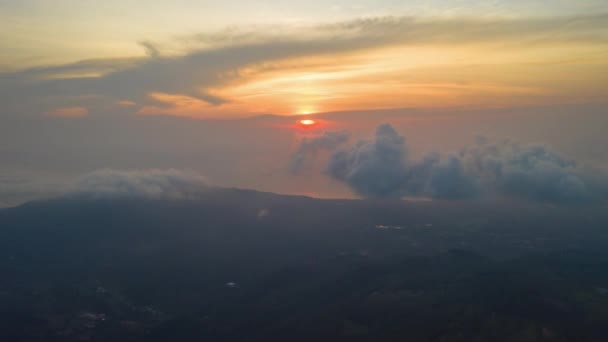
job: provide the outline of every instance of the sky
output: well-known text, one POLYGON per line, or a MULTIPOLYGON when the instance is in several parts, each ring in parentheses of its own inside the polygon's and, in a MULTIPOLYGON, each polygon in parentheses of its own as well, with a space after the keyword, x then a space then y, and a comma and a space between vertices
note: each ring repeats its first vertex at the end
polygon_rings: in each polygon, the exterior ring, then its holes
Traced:
MULTIPOLYGON (((492 141, 510 140, 499 147, 499 156, 514 162, 530 151, 561 187, 579 182, 588 187, 599 182, 608 161, 602 127, 607 127, 608 71, 608 2, 587 0, 497 1, 406 1, 372 0, 287 2, 274 0, 256 1, 88 1, 14 1, 0 0, 0 132, 0 203, 7 205, 59 190, 59 185, 100 169, 143 170, 178 169, 199 172, 215 184, 321 197, 383 197, 386 193, 368 184, 368 177, 385 179, 384 169, 400 170, 389 187, 391 196, 450 197, 432 180, 462 164, 467 177, 484 178, 483 184, 463 186, 470 179, 452 178, 460 192, 483 193, 489 187, 505 196, 513 193, 501 190, 510 179, 473 168, 471 149, 483 150, 476 138, 489 135, 492 141), (385 156, 357 150, 357 146, 374 151, 383 148, 374 139, 384 140, 391 129, 395 130, 396 152, 403 162, 387 166, 385 156), (433 165, 421 191, 402 175, 412 173, 412 166, 422 167, 425 160, 433 165), (297 123, 304 116, 316 115, 318 123, 307 128, 297 123), (358 163, 351 154, 382 162, 382 166, 358 163), (593 181, 579 175, 578 169, 591 170, 593 181), (332 170, 339 158, 350 167, 332 170), (571 165, 560 160, 577 160, 575 176, 571 165), (528 147, 543 144, 545 153, 528 147), (437 160, 428 153, 442 154, 437 160)), ((551 185, 539 188, 535 199, 557 195, 551 185)))

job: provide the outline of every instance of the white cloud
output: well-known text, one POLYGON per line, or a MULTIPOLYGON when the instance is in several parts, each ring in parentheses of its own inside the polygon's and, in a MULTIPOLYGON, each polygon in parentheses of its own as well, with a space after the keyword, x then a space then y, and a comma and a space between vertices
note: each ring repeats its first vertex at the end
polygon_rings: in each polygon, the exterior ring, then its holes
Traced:
POLYGON ((74 194, 103 198, 138 197, 157 199, 183 199, 194 198, 209 188, 207 181, 203 176, 191 171, 182 171, 174 169, 162 170, 158 169, 140 170, 121 170, 103 169, 91 173, 78 180, 70 192, 74 194))

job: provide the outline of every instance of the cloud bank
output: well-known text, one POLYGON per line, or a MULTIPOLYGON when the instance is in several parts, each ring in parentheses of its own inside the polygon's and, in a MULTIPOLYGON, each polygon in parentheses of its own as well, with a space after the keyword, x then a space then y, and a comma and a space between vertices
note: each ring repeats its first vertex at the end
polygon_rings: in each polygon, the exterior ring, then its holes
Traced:
MULTIPOLYGON (((584 174, 576 163, 567 159, 543 145, 528 145, 510 141, 494 143, 483 137, 479 137, 475 145, 463 149, 456 153, 443 156, 438 153, 430 153, 417 160, 412 160, 405 140, 389 123, 378 126, 373 140, 361 140, 352 147, 335 152, 331 157, 327 166, 327 172, 329 176, 346 184, 361 196, 375 198, 415 196, 450 199, 463 199, 481 196, 501 196, 522 198, 532 200, 565 203, 575 203, 601 199, 605 200, 605 194, 594 192, 590 184, 597 181, 584 174)), ((606 176, 599 182, 606 183, 606 176)))
POLYGON ((182 171, 174 169, 162 170, 158 169, 142 170, 122 170, 102 169, 86 175, 76 182, 69 194, 98 198, 138 198, 161 199, 185 199, 194 198, 210 188, 204 177, 194 172, 182 171))

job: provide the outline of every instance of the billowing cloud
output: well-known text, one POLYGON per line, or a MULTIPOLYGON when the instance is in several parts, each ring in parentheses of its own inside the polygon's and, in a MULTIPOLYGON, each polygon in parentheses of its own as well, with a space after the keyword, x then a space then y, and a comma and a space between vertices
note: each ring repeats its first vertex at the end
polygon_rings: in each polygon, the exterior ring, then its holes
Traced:
POLYGON ((421 196, 437 198, 457 199, 470 198, 477 196, 508 196, 534 200, 567 203, 586 201, 606 197, 601 193, 594 193, 588 183, 598 183, 596 176, 593 181, 577 167, 576 163, 566 159, 559 154, 542 145, 527 145, 509 141, 490 143, 486 138, 480 137, 475 145, 444 157, 437 153, 430 153, 417 160, 411 160, 405 138, 397 133, 391 125, 383 124, 377 128, 374 141, 360 141, 350 148, 335 152, 327 165, 327 172, 332 178, 344 182, 358 194, 365 197, 388 197, 421 196))
POLYGON ((76 182, 70 193, 98 198, 114 198, 131 197, 157 199, 184 199, 193 198, 209 189, 208 183, 204 177, 194 172, 173 169, 163 170, 156 169, 144 170, 122 170, 102 169, 86 175, 76 182))
POLYGON ((456 199, 461 198, 469 198, 478 193, 478 186, 476 178, 473 176, 464 168, 462 160, 456 156, 451 155, 444 159, 434 164, 429 177, 428 186, 426 191, 430 196, 438 198, 456 199))
POLYGON ((539 200, 558 201, 576 201, 588 199, 591 194, 582 175, 575 162, 566 159, 557 153, 542 145, 523 145, 517 142, 507 141, 496 143, 488 143, 486 139, 479 139, 475 146, 465 149, 461 153, 461 158, 468 168, 467 172, 481 181, 491 186, 493 190, 505 194, 539 200))
POLYGON ((323 150, 332 151, 350 139, 350 132, 346 130, 339 131, 329 131, 319 136, 311 137, 304 137, 301 141, 297 150, 293 153, 290 166, 292 173, 296 174, 312 162, 318 153, 323 150))
POLYGON ((406 177, 406 150, 405 139, 397 133, 391 125, 385 124, 377 128, 374 141, 360 141, 352 149, 339 151, 332 156, 327 169, 329 175, 336 179, 344 181, 359 194, 368 197, 401 197, 406 177))

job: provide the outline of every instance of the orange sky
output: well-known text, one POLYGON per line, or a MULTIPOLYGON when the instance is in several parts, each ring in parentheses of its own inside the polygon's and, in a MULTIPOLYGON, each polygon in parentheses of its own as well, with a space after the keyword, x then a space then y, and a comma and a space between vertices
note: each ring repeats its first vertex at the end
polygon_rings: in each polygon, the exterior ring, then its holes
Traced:
POLYGON ((193 34, 167 40, 138 42, 148 56, 99 57, 60 64, 39 65, 16 71, 0 73, 1 99, 10 112, 32 115, 48 113, 76 118, 92 113, 119 109, 142 115, 169 115, 203 118, 228 118, 270 113, 288 115, 336 111, 410 107, 423 108, 486 108, 585 103, 604 103, 608 96, 608 19, 608 13, 550 16, 490 17, 485 16, 367 17, 331 22, 242 27, 193 34), (73 112, 79 107, 78 115, 60 115, 73 112))
POLYGON ((214 90, 217 95, 232 99, 230 103, 214 106, 188 96, 154 93, 151 97, 171 104, 173 108, 145 107, 139 111, 143 114, 167 114, 190 116, 218 116, 248 113, 308 114, 320 112, 382 108, 418 107, 423 108, 450 107, 504 107, 602 101, 608 97, 607 89, 600 84, 608 84, 608 68, 604 61, 608 60, 608 48, 605 52, 599 47, 573 44, 539 46, 503 46, 498 49, 493 43, 470 46, 433 46, 397 47, 359 52, 337 57, 314 57, 282 61, 274 71, 255 71, 240 81, 214 90))

